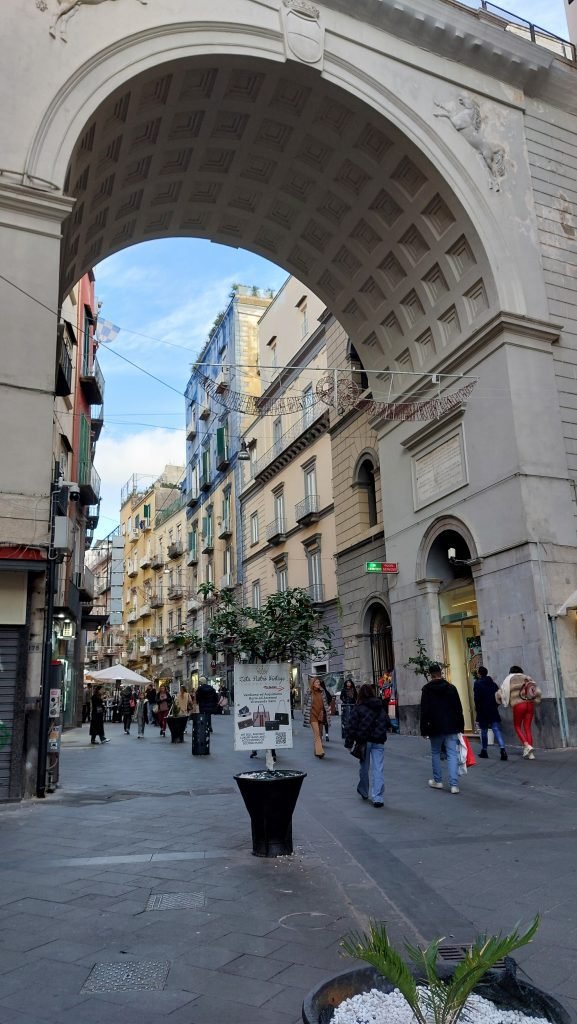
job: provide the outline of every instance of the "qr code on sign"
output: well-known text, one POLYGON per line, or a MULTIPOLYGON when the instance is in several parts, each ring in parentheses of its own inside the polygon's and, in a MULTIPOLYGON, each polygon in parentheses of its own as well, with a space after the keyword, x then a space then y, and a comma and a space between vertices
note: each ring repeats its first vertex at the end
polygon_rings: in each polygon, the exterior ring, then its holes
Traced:
POLYGON ((276 735, 276 741, 275 745, 277 746, 286 745, 287 739, 287 733, 278 731, 276 735))

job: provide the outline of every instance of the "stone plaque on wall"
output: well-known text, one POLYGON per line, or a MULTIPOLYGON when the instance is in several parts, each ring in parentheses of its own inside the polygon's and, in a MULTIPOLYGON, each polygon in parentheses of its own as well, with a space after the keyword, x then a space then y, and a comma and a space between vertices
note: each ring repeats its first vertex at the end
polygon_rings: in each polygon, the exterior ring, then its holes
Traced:
POLYGON ((463 435, 461 429, 450 437, 445 439, 424 453, 413 457, 413 473, 415 508, 418 509, 442 497, 467 483, 467 471, 463 435))

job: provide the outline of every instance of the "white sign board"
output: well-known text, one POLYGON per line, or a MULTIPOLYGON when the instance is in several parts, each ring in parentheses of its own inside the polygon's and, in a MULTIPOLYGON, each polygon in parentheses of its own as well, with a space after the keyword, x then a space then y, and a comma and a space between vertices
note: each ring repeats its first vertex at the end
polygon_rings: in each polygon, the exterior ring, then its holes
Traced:
POLYGON ((262 665, 248 665, 236 662, 234 670, 234 750, 249 750, 287 748, 293 746, 290 700, 289 665, 281 663, 270 663, 262 665))
POLYGON ((451 492, 467 483, 467 474, 462 434, 459 432, 423 455, 416 457, 413 462, 415 494, 415 507, 419 508, 451 492))

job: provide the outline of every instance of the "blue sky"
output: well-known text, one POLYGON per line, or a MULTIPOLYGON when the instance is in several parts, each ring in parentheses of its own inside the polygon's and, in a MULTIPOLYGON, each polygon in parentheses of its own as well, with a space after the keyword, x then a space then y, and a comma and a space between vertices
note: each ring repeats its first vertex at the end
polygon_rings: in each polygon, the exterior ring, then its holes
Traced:
MULTIPOLYGON (((102 478, 102 504, 98 536, 104 536, 118 523, 120 486, 134 473, 156 477, 167 463, 184 463, 184 401, 182 397, 189 375, 190 364, 202 346, 216 314, 226 305, 233 282, 278 290, 286 276, 284 271, 254 254, 196 239, 174 239, 143 243, 108 258, 95 268, 97 296, 103 303, 100 315, 123 328, 110 352, 100 348, 99 359, 106 379, 105 426, 98 445, 95 464, 102 478), (122 361, 116 353, 134 361, 176 389, 176 393, 122 361), (161 339, 171 345, 149 339, 161 339)), ((567 32, 563 0, 524 0, 523 4, 502 0, 525 18, 566 38, 567 32)))

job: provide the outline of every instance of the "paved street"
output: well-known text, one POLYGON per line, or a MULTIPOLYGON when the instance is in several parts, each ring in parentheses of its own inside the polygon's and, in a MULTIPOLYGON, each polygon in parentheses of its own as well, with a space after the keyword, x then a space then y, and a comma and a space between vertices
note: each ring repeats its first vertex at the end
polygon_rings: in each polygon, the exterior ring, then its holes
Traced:
POLYGON ((574 867, 577 820, 577 751, 540 753, 536 762, 524 762, 515 749, 508 764, 499 762, 495 750, 464 779, 460 797, 428 790, 428 744, 414 737, 391 737, 386 749, 387 792, 383 811, 362 803, 355 793, 356 763, 342 747, 336 726, 323 763, 313 760, 310 734, 296 717, 295 750, 282 756, 282 764, 308 771, 295 816, 296 857, 269 861, 251 857, 249 821, 232 777, 235 771, 261 764, 231 751, 231 719, 216 719, 211 757, 191 758, 189 746, 172 745, 149 728, 144 743, 124 736, 120 727, 109 725, 110 745, 90 747, 86 727, 65 737, 62 759, 62 788, 44 802, 0 808, 0 856, 2 924, 0 939, 0 1024, 105 1024, 167 1021, 177 1024, 297 1024, 303 995, 312 985, 341 966, 337 945, 341 934, 373 917, 386 919, 394 936, 413 940, 443 935, 450 941, 469 941, 479 930, 508 928, 540 911, 544 917, 535 943, 518 955, 526 973, 576 1012, 577 886, 574 867), (172 908, 150 909, 150 895, 173 894, 172 908), (103 982, 92 969, 104 964, 103 982))

